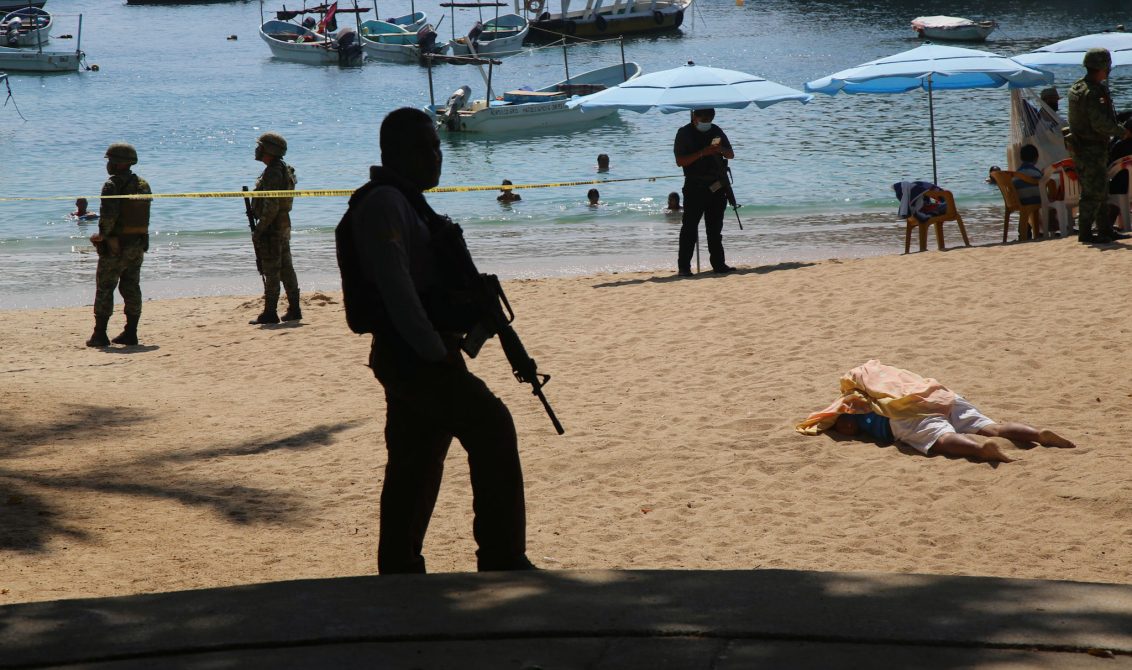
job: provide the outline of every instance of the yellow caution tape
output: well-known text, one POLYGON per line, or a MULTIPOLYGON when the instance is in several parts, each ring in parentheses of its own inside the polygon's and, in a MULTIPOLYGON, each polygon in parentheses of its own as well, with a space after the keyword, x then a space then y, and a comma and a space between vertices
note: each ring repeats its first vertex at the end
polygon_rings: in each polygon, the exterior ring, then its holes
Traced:
MULTIPOLYGON (((138 194, 102 196, 35 196, 0 197, 0 202, 27 201, 73 200, 83 197, 89 200, 100 199, 119 199, 142 200, 173 199, 243 198, 247 197, 264 198, 342 197, 352 196, 356 189, 309 189, 305 190, 240 191, 138 194)), ((650 177, 588 180, 529 184, 449 186, 430 189, 425 193, 446 193, 566 187, 639 181, 652 181, 679 177, 683 175, 664 175, 650 177)))

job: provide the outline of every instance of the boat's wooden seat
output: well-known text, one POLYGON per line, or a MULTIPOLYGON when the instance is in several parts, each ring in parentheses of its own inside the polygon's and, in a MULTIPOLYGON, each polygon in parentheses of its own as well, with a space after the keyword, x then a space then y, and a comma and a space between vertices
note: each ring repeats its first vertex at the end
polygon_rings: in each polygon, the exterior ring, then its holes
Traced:
POLYGON ((503 101, 520 103, 525 102, 547 102, 564 99, 565 97, 564 93, 559 91, 538 91, 514 90, 513 91, 504 92, 503 101))
POLYGON ((589 95, 600 91, 605 90, 606 86, 599 84, 560 84, 558 87, 559 92, 569 95, 589 95))

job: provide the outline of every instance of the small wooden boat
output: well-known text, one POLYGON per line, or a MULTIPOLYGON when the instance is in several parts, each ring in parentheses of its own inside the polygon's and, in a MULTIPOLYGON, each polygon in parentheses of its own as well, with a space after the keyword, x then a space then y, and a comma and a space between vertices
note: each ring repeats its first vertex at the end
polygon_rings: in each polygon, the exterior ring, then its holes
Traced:
POLYGON ((288 21, 270 20, 261 25, 260 36, 269 47, 274 57, 284 60, 309 64, 355 66, 361 64, 364 58, 360 45, 355 42, 351 43, 348 37, 357 38, 353 30, 342 30, 335 38, 288 21))
POLYGON ((48 42, 52 26, 51 14, 42 8, 30 7, 25 7, 9 12, 0 19, 0 44, 9 47, 34 47, 42 45, 48 42))
POLYGON ((588 71, 536 90, 518 89, 505 92, 501 100, 494 99, 493 93, 489 91, 486 99, 470 100, 470 88, 464 85, 452 95, 444 106, 430 104, 427 109, 435 116, 439 130, 452 133, 499 133, 548 130, 556 128, 589 123, 605 118, 617 112, 614 107, 583 112, 580 108, 571 109, 565 105, 571 97, 588 95, 639 77, 642 69, 636 62, 626 62, 588 71))
POLYGON ((401 26, 384 21, 371 20, 361 24, 360 29, 361 43, 368 59, 387 62, 408 63, 420 62, 422 53, 439 55, 447 53, 449 42, 440 43, 436 41, 436 33, 431 24, 427 24, 418 31, 410 31, 401 26))
POLYGON ((415 32, 427 25, 428 21, 428 17, 426 13, 422 11, 414 11, 409 14, 385 19, 383 21, 403 28, 408 31, 415 32))
POLYGON ((525 18, 516 14, 505 14, 484 23, 481 30, 473 35, 457 38, 452 41, 452 54, 458 56, 478 55, 485 56, 501 56, 514 54, 522 51, 522 45, 530 30, 530 22, 525 18))
POLYGON ((938 15, 918 17, 912 20, 911 25, 919 37, 923 38, 950 41, 984 41, 997 26, 996 22, 990 20, 974 21, 965 18, 938 15))
POLYGON ((676 30, 682 25, 685 9, 691 4, 691 0, 616 0, 608 6, 588 0, 583 9, 570 10, 571 0, 560 0, 560 12, 554 13, 544 10, 547 0, 525 0, 524 6, 531 19, 531 28, 527 42, 551 42, 567 37, 577 37, 590 39, 676 30))

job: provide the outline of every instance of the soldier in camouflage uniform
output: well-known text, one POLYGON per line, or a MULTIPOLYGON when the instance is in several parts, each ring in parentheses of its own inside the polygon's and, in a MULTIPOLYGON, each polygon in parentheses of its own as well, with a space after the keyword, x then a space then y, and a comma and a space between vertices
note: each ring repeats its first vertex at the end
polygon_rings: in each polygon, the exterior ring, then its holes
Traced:
POLYGON ((1070 145, 1081 186, 1078 227, 1078 240, 1084 243, 1102 242, 1107 243, 1128 237, 1115 231, 1105 214, 1108 191, 1107 170, 1108 145, 1111 137, 1116 136, 1127 138, 1132 134, 1118 124, 1110 92, 1105 83, 1111 69, 1111 54, 1105 49, 1094 48, 1086 53, 1083 63, 1087 70, 1086 75, 1071 86, 1068 92, 1068 120, 1071 134, 1070 145))
MULTIPOLYGON (((253 198, 253 212, 257 222, 253 235, 253 241, 260 263, 265 285, 263 311, 251 324, 270 324, 301 319, 300 295, 296 275, 293 268, 290 247, 291 224, 289 214, 292 208, 292 198, 253 198), (280 320, 277 312, 281 280, 288 298, 288 308, 280 320)), ((258 138, 255 153, 255 159, 267 165, 256 182, 254 191, 293 190, 297 182, 293 168, 281 160, 287 150, 286 140, 279 134, 268 132, 258 138)))
MULTIPOLYGON (((148 232, 150 200, 110 199, 101 200, 101 215, 98 232, 89 238, 98 250, 99 258, 96 271, 96 290, 94 302, 95 330, 86 343, 87 347, 105 347, 111 344, 138 345, 137 327, 142 308, 142 295, 140 287, 140 270, 149 241, 148 232), (113 312, 113 293, 116 287, 121 293, 127 322, 123 332, 110 341, 107 336, 107 324, 113 312)), ((106 151, 108 178, 101 191, 102 196, 152 193, 148 183, 130 170, 138 162, 135 147, 125 143, 114 143, 106 151)))

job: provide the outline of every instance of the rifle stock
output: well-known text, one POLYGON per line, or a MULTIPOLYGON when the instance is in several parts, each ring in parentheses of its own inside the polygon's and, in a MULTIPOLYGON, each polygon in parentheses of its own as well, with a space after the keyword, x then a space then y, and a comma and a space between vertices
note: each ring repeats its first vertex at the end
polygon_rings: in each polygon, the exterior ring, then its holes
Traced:
MULTIPOLYGON (((261 279, 266 279, 263 275, 262 266, 258 250, 254 242, 254 235, 256 228, 256 222, 253 208, 250 197, 244 197, 245 212, 248 219, 249 227, 253 235, 253 249, 255 256, 257 271, 261 276, 261 279)), ((249 190, 247 186, 243 186, 242 189, 245 193, 249 190)))

